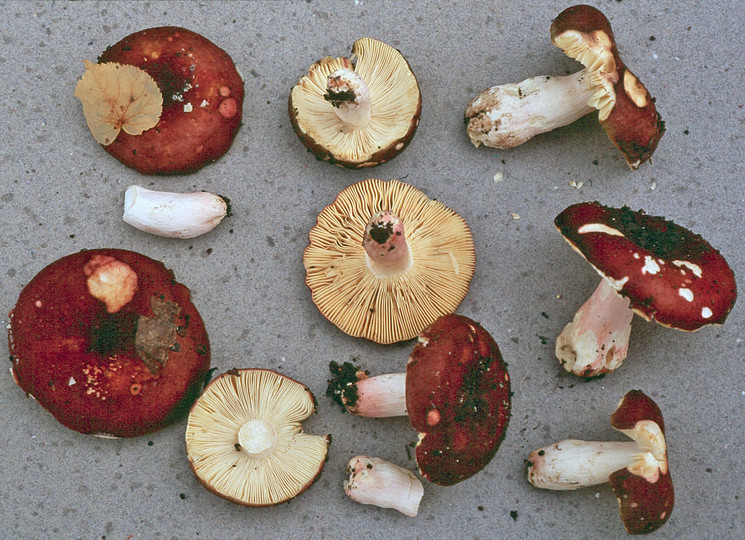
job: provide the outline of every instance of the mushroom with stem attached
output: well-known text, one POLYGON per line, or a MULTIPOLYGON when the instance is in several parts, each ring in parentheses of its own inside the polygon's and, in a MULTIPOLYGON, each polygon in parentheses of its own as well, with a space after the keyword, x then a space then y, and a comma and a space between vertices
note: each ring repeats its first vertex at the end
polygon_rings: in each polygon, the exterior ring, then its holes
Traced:
POLYGON ((641 391, 633 390, 626 394, 611 417, 612 427, 628 436, 632 441, 616 442, 595 442, 575 440, 565 440, 533 451, 527 459, 527 475, 529 483, 539 488, 553 490, 572 490, 609 482, 618 500, 622 519, 628 532, 632 534, 650 533, 660 528, 669 518, 674 506, 674 491, 668 467, 667 451, 662 414, 656 403, 641 391))
POLYGON ((706 325, 724 323, 736 300, 736 287, 734 274, 721 254, 700 236, 666 219, 625 208, 610 208, 595 202, 574 204, 563 211, 555 218, 555 225, 567 242, 589 262, 603 278, 595 292, 560 334, 556 342, 556 356, 567 371, 579 376, 590 377, 613 371, 621 365, 627 354, 633 313, 666 326, 692 332, 706 325))
POLYGON ((315 411, 316 402, 309 389, 296 381, 273 371, 262 369, 233 369, 214 379, 193 406, 189 416, 185 435, 187 456, 194 472, 205 488, 219 496, 245 506, 267 506, 282 503, 305 491, 316 479, 324 466, 331 438, 327 436, 316 436, 303 433, 301 423, 315 411))
POLYGON ((327 392, 354 414, 370 417, 408 416, 410 423, 420 433, 416 449, 416 461, 422 476, 439 485, 452 485, 473 476, 487 465, 496 453, 504 437, 510 415, 511 401, 510 382, 505 363, 495 341, 479 324, 464 316, 448 313, 423 330, 408 360, 405 373, 371 377, 342 369, 331 382, 327 392))
POLYGON ((310 242, 303 255, 307 284, 311 291, 314 303, 325 317, 347 334, 387 344, 414 338, 422 329, 444 314, 453 312, 466 295, 475 268, 475 254, 471 232, 465 221, 454 211, 408 184, 395 180, 368 179, 345 188, 332 203, 319 214, 317 223, 310 232, 310 242))
POLYGON ((409 65, 399 51, 380 41, 370 38, 363 38, 355 41, 349 58, 337 58, 327 57, 313 64, 292 90, 289 99, 289 113, 294 130, 306 148, 320 159, 348 168, 357 168, 374 166, 390 160, 404 150, 416 132, 421 112, 421 96, 417 80, 409 65))
POLYGON ((630 168, 635 169, 652 156, 665 129, 652 97, 644 86, 621 60, 609 21, 598 9, 585 5, 575 5, 561 12, 551 25, 551 41, 568 55, 582 63, 586 68, 572 75, 554 77, 546 76, 533 77, 521 82, 497 86, 485 90, 470 102, 465 113, 467 131, 473 144, 505 149, 520 145, 534 136, 567 125, 597 109, 601 124, 614 145, 622 152, 630 168))

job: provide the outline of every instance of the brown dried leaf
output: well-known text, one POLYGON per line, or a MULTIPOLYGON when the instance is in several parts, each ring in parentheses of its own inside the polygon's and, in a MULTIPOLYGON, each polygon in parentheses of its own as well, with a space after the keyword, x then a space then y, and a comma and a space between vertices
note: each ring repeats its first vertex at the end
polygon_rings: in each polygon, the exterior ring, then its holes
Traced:
POLYGON ((158 123, 162 110, 162 95, 155 81, 143 70, 134 66, 115 63, 96 64, 84 60, 86 71, 78 82, 74 95, 81 101, 86 121, 96 141, 103 145, 110 145, 122 130, 131 135, 139 135, 144 131, 153 127, 158 123))

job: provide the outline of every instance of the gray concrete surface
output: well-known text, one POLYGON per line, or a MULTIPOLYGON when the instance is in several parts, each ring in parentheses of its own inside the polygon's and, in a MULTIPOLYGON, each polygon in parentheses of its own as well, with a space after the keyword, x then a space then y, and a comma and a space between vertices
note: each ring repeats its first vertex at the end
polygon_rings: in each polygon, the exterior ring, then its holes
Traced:
POLYGON ((306 432, 334 435, 327 464, 318 482, 290 503, 268 508, 243 508, 204 491, 189 469, 184 450, 184 421, 147 437, 104 441, 67 430, 16 387, 8 374, 0 379, 0 536, 8 538, 180 538, 625 538, 612 492, 605 486, 564 493, 535 490, 524 479, 524 460, 532 449, 565 438, 622 439, 609 425, 609 416, 624 393, 638 387, 656 400, 665 416, 677 506, 657 538, 741 538, 745 529, 745 383, 743 302, 738 302, 725 325, 685 334, 635 319, 629 358, 617 373, 586 383, 564 373, 553 356, 553 340, 597 283, 596 273, 560 239, 552 218, 571 203, 593 200, 666 216, 704 236, 726 256, 740 281, 745 274, 743 125, 745 117, 743 14, 739 1, 589 0, 610 18, 624 59, 655 97, 668 130, 651 162, 632 173, 592 116, 506 152, 471 146, 461 120, 466 104, 483 88, 540 74, 563 74, 579 67, 549 42, 550 21, 571 2, 399 2, 310 0, 290 2, 0 2, 0 232, 0 311, 8 313, 25 283, 57 257, 86 248, 121 246, 164 261, 191 290, 210 332, 214 367, 221 372, 233 367, 268 367, 306 383, 319 400, 318 414, 305 423, 306 432), (458 312, 478 320, 499 342, 513 378, 513 413, 507 436, 495 459, 477 476, 448 489, 427 483, 418 518, 351 502, 341 489, 347 459, 365 452, 415 469, 406 449, 417 436, 405 420, 366 420, 342 414, 324 394, 329 362, 358 358, 374 373, 402 370, 411 343, 383 346, 347 337, 320 316, 305 285, 302 253, 318 212, 345 186, 368 177, 404 179, 459 212, 473 229, 478 261, 472 285, 458 312), (168 23, 198 31, 229 52, 245 77, 244 124, 227 156, 195 174, 182 177, 143 177, 109 157, 92 139, 73 91, 86 59, 92 61, 109 45, 134 31, 168 23), (349 172, 315 160, 296 139, 287 116, 287 94, 311 63, 326 55, 341 56, 362 36, 376 37, 400 49, 419 78, 423 100, 422 123, 408 150, 392 161, 374 169, 349 172), (167 191, 209 190, 231 197, 235 215, 205 237, 183 241, 150 237, 121 222, 124 189, 135 183, 167 191))

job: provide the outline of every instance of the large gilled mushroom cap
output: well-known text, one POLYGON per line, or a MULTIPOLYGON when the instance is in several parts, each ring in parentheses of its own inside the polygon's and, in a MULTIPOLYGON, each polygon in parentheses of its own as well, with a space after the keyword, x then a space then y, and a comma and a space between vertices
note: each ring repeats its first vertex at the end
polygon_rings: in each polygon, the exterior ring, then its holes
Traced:
POLYGON ((466 295, 474 271, 475 254, 471 232, 465 221, 452 210, 408 184, 395 180, 368 179, 345 188, 334 201, 319 214, 317 223, 310 232, 310 243, 303 254, 307 285, 311 289, 313 301, 324 316, 347 334, 386 344, 411 339, 440 316, 454 311, 466 295))
POLYGON ((233 369, 214 379, 194 405, 189 415, 186 432, 186 453, 195 474, 205 488, 223 498, 245 506, 267 506, 285 502, 307 489, 316 479, 324 466, 331 436, 316 436, 303 433, 301 423, 315 411, 315 398, 307 387, 296 381, 273 371, 262 369, 233 369))
POLYGON ((439 485, 452 485, 473 476, 487 465, 496 453, 504 437, 510 416, 511 404, 510 382, 505 362, 495 341, 479 324, 464 316, 450 314, 442 317, 423 331, 409 358, 406 371, 406 406, 411 424, 420 434, 416 450, 416 461, 422 476, 439 485))
POLYGON ((636 462, 611 474, 609 478, 610 485, 618 499, 621 516, 627 531, 632 534, 641 534, 655 531, 665 523, 672 512, 674 504, 674 490, 668 467, 667 452, 662 414, 656 403, 641 391, 633 390, 626 394, 611 417, 611 426, 633 439, 645 451, 636 462))
POLYGON ((662 325, 692 332, 708 324, 723 324, 735 303, 737 294, 734 274, 721 254, 700 236, 662 217, 648 215, 642 211, 636 212, 625 207, 619 209, 604 206, 596 202, 572 204, 555 218, 555 225, 570 245, 584 257, 611 285, 620 295, 629 299, 631 309, 647 320, 655 320, 662 325))
POLYGON ((161 263, 138 253, 115 249, 95 249, 72 254, 49 264, 24 287, 11 314, 8 333, 13 375, 17 384, 67 427, 82 433, 121 437, 130 437, 156 431, 185 415, 202 386, 210 366, 210 346, 203 322, 191 300, 188 288, 175 281, 173 273, 161 263))
POLYGON ((388 161, 403 151, 411 140, 417 128, 421 112, 421 97, 418 83, 409 65, 399 51, 380 41, 368 37, 355 41, 349 58, 337 58, 327 57, 313 64, 292 90, 289 99, 289 113, 295 131, 307 149, 321 159, 349 168, 369 167, 388 161))
POLYGON ((588 76, 585 80, 595 92, 589 104, 599 110, 599 120, 611 140, 624 155, 629 166, 634 169, 650 158, 665 130, 664 125, 656 109, 654 101, 645 87, 633 73, 626 68, 619 55, 610 23, 603 13, 596 8, 586 5, 575 5, 561 12, 551 25, 551 41, 563 50, 566 55, 577 60, 585 66, 588 76))

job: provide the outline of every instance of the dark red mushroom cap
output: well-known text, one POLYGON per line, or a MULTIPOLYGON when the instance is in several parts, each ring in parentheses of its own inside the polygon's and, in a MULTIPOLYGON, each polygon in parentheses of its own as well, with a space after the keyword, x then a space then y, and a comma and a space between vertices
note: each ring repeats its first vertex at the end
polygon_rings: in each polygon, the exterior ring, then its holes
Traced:
POLYGON ((496 342, 479 324, 464 316, 450 314, 441 317, 421 332, 418 342, 410 356, 406 373, 406 403, 411 424, 420 434, 420 440, 416 448, 416 460, 422 476, 439 485, 451 485, 471 477, 485 467, 495 454, 504 436, 510 415, 511 399, 509 375, 496 342))
POLYGON ((735 303, 737 293, 734 274, 721 254, 700 236, 662 217, 648 215, 642 211, 633 211, 626 207, 618 209, 604 206, 596 202, 572 204, 555 218, 555 225, 570 245, 587 259, 603 277, 607 279, 618 293, 630 299, 632 309, 647 320, 653 319, 662 325, 692 332, 708 324, 723 324, 735 303))
POLYGON ((609 479, 610 484, 619 502, 621 517, 628 532, 632 534, 643 534, 653 532, 662 526, 671 515, 674 504, 674 490, 668 467, 664 434, 664 422, 658 405, 641 391, 633 390, 626 394, 611 418, 611 426, 632 438, 653 456, 643 462, 612 473, 609 479))
POLYGON ((176 420, 186 413, 201 389, 210 365, 209 341, 202 319, 191 301, 188 288, 176 282, 173 273, 160 262, 134 252, 114 249, 97 249, 76 253, 59 259, 40 271, 23 289, 10 317, 9 344, 13 375, 18 385, 67 427, 82 433, 127 437, 153 432, 176 420))
POLYGON ((595 91, 592 104, 599 110, 599 121, 613 143, 624 155, 629 166, 634 169, 651 157, 665 131, 664 123, 656 109, 655 102, 643 84, 625 65, 619 55, 610 23, 603 13, 593 6, 577 5, 568 8, 560 13, 551 25, 551 40, 569 56, 578 60, 587 68, 589 83, 595 91))

